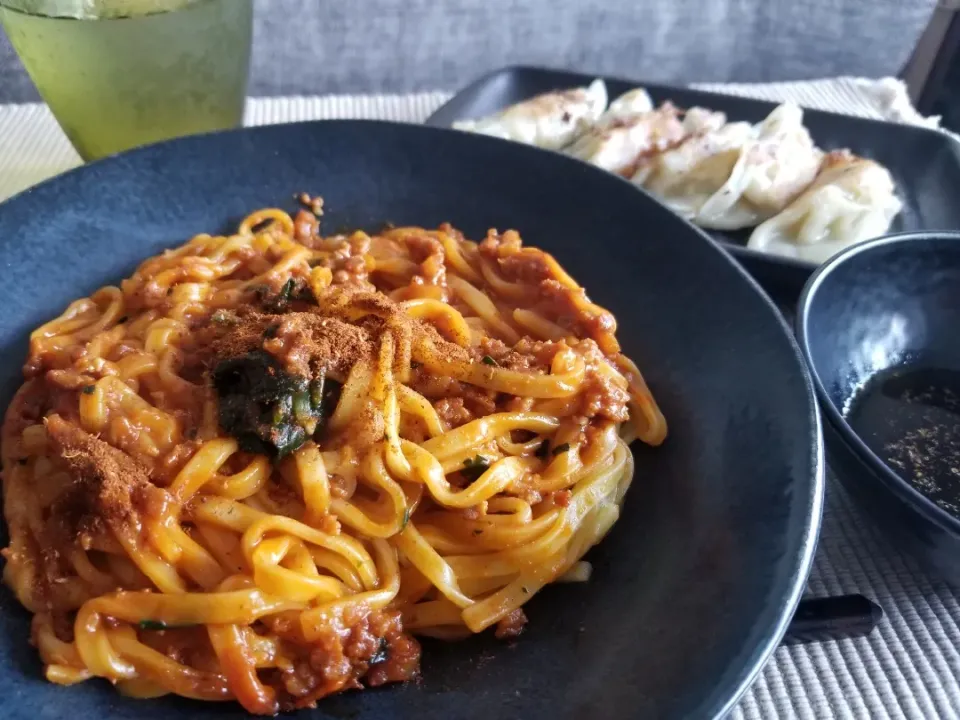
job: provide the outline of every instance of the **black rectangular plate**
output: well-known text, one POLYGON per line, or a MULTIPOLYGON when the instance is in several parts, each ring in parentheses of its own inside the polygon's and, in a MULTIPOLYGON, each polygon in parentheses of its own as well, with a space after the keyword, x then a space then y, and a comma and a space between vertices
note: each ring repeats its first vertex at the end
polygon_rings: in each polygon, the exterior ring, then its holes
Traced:
MULTIPOLYGON (((924 230, 960 230, 960 144, 947 134, 926 128, 872 120, 815 110, 805 110, 804 120, 815 142, 826 150, 848 148, 857 154, 880 162, 891 171, 904 207, 889 232, 924 230)), ((425 121, 428 126, 448 127, 457 120, 484 116, 537 94, 552 90, 586 85, 597 76, 605 80, 611 99, 632 88, 645 87, 656 104, 668 100, 681 107, 700 106, 725 112, 730 120, 760 121, 775 107, 776 103, 688 89, 572 72, 528 67, 508 67, 484 76, 460 92, 425 121)), ((812 264, 765 254, 744 247, 750 230, 734 232, 710 231, 711 235, 725 246, 757 280, 783 309, 792 309, 805 280, 816 267, 812 264)))

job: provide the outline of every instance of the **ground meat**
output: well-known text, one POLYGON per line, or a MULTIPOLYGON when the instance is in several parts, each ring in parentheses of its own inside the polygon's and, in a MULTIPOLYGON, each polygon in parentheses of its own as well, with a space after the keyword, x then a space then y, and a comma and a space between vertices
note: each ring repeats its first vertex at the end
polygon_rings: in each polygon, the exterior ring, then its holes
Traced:
POLYGON ((576 346, 585 358, 587 367, 584 388, 582 392, 578 414, 586 418, 603 417, 619 423, 626 422, 629 418, 628 404, 630 399, 628 392, 615 383, 609 376, 600 372, 600 364, 606 362, 604 357, 594 340, 583 340, 576 346))
POLYGON ((480 360, 485 356, 492 358, 498 365, 507 369, 523 372, 532 372, 540 374, 548 373, 553 359, 560 350, 566 348, 566 344, 562 342, 541 341, 526 337, 521 338, 512 348, 500 340, 488 337, 481 340, 474 352, 475 359, 480 360))
POLYGON ((461 510, 461 515, 467 520, 477 520, 483 515, 482 510, 480 506, 470 506, 472 507, 465 508, 461 510))
POLYGON ((496 229, 490 229, 485 238, 478 246, 481 255, 488 259, 496 261, 501 257, 520 250, 522 247, 522 242, 519 234, 514 231, 506 231, 501 235, 496 229))
POLYGON ((331 244, 329 240, 323 241, 326 252, 318 264, 331 270, 334 282, 338 284, 358 286, 370 290, 376 289, 370 282, 369 275, 375 264, 369 254, 371 240, 369 236, 364 233, 355 233, 348 238, 343 237, 331 244))
POLYGON ((40 423, 49 403, 49 396, 44 382, 38 378, 26 382, 18 391, 9 405, 4 420, 3 436, 13 438, 19 438, 26 427, 40 423))
POLYGON ((441 420, 449 428, 455 428, 465 424, 474 419, 474 415, 466 408, 463 397, 452 397, 448 398, 443 398, 434 402, 434 408, 441 420))
POLYGON ((553 273, 547 261, 547 255, 541 251, 533 248, 525 248, 520 251, 499 259, 498 263, 503 276, 514 282, 535 286, 544 280, 553 277, 553 273))
POLYGON ((366 607, 350 605, 344 609, 342 617, 332 619, 323 634, 315 641, 306 661, 297 662, 292 669, 283 675, 283 685, 290 697, 280 705, 285 709, 315 707, 316 701, 326 695, 348 689, 362 687, 362 680, 372 687, 391 682, 403 682, 416 677, 419 672, 420 647, 417 641, 403 631, 400 613, 396 611, 369 611, 366 607))
POLYGON ((463 384, 448 376, 439 376, 417 367, 411 374, 409 386, 418 393, 429 399, 435 399, 451 397, 458 397, 462 394, 463 384))
POLYGON ((496 393, 490 390, 468 385, 463 389, 463 399, 465 406, 474 417, 482 417, 496 412, 496 393))
POLYGON ((442 244, 438 239, 426 234, 416 234, 405 238, 406 245, 413 261, 419 264, 419 271, 416 277, 421 279, 423 284, 441 287, 446 287, 445 251, 442 244))
POLYGON ((510 639, 518 637, 521 633, 528 620, 521 608, 517 608, 499 621, 496 628, 495 635, 498 639, 510 639))
POLYGON ((505 396, 502 406, 503 410, 507 412, 528 412, 532 410, 534 403, 534 398, 527 396, 505 396))
POLYGON ((311 248, 319 236, 319 222, 316 216, 310 212, 304 209, 300 209, 294 218, 294 238, 299 242, 311 248))

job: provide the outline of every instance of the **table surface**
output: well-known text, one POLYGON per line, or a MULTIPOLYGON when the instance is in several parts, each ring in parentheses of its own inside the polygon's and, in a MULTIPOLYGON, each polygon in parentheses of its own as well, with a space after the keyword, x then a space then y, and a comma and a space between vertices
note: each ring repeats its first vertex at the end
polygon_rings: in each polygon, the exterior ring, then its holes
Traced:
MULTIPOLYGON (((882 532, 865 516, 833 477, 828 477, 823 527, 808 589, 810 596, 862 593, 880 603, 886 615, 870 637, 780 648, 731 716, 737 720, 853 718, 927 720, 960 716, 960 595, 892 546, 882 532)), ((0 199, 80 163, 46 108, 41 105, 0 106, 0 199)), ((911 109, 895 81, 868 81, 846 78, 812 82, 703 87, 711 90, 771 100, 792 100, 808 107, 905 122, 926 122, 911 109)), ((353 96, 250 99, 245 122, 252 125, 326 118, 371 118, 421 122, 450 95, 445 92, 399 96, 353 96)))

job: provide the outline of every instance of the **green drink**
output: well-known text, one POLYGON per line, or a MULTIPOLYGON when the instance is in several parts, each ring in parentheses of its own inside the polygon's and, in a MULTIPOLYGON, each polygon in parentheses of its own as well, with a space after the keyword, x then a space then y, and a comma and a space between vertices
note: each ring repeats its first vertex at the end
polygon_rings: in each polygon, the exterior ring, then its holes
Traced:
POLYGON ((167 138, 238 126, 241 122, 248 75, 252 25, 252 0, 0 0, 0 19, 31 78, 77 151, 86 160, 167 138))

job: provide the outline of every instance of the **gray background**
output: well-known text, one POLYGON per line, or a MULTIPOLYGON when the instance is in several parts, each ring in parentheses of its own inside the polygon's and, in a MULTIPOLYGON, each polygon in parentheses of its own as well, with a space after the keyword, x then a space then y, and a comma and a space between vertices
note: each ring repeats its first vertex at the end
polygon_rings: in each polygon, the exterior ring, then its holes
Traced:
MULTIPOLYGON (((894 76, 906 62, 938 0, 257 0, 250 95, 392 92, 431 89, 456 89, 486 71, 511 63, 531 63, 666 82, 787 80, 841 75, 894 76)), ((4 35, 0 34, 0 102, 32 100, 37 96, 4 35)))

